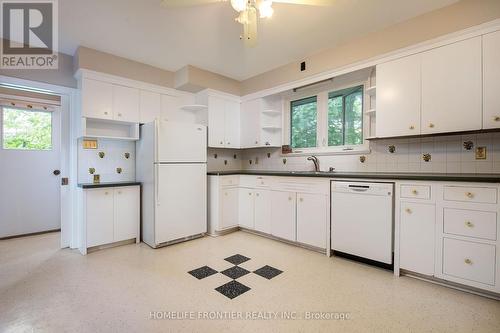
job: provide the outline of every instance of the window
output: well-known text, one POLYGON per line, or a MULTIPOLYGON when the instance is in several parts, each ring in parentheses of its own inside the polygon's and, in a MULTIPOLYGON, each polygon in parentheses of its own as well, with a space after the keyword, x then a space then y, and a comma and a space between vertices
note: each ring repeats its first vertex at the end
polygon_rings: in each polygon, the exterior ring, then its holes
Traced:
POLYGON ((292 148, 302 148, 317 147, 317 97, 314 96, 291 102, 291 144, 292 148))
POLYGON ((35 111, 25 109, 2 107, 3 119, 3 149, 30 150, 52 150, 52 116, 51 112, 35 111))
POLYGON ((329 93, 328 100, 328 146, 359 145, 363 143, 363 86, 360 86, 352 88, 329 93))

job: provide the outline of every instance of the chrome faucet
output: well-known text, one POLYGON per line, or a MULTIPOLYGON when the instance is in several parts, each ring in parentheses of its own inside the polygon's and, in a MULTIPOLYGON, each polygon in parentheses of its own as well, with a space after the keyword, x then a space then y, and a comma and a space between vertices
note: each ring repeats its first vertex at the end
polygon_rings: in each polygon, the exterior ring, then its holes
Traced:
POLYGON ((312 161, 314 163, 315 171, 315 172, 319 172, 320 171, 320 167, 318 158, 316 156, 312 155, 307 158, 308 161, 312 161))

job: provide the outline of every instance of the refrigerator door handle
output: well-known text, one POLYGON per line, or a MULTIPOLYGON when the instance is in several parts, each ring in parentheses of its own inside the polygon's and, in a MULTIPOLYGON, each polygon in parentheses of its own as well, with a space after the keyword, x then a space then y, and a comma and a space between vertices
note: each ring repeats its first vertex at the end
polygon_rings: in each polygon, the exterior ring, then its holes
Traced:
POLYGON ((157 165, 155 165, 156 181, 155 179, 156 191, 156 205, 159 206, 160 204, 160 184, 159 177, 159 166, 157 165))
POLYGON ((159 130, 160 125, 160 121, 157 119, 155 119, 155 131, 154 135, 155 135, 154 143, 154 147, 155 161, 158 161, 159 155, 158 150, 159 150, 158 146, 159 146, 158 142, 159 138, 159 134, 160 128, 159 130))

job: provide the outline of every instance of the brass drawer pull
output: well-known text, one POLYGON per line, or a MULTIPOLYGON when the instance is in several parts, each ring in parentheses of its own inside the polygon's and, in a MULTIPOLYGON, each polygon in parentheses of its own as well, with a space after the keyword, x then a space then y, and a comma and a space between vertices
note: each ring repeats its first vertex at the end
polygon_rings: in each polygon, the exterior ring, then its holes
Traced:
POLYGON ((412 212, 413 211, 409 208, 407 208, 405 209, 406 213, 411 214, 412 212))
POLYGON ((472 265, 472 260, 468 258, 467 257, 464 261, 466 264, 471 265, 472 265))
POLYGON ((413 190, 412 193, 414 195, 418 195, 418 191, 417 190, 413 190))
POLYGON ((465 225, 470 228, 474 227, 474 224, 472 222, 468 221, 467 222, 466 220, 465 225))
POLYGON ((471 192, 467 192, 466 195, 467 197, 472 199, 474 196, 475 195, 471 192))

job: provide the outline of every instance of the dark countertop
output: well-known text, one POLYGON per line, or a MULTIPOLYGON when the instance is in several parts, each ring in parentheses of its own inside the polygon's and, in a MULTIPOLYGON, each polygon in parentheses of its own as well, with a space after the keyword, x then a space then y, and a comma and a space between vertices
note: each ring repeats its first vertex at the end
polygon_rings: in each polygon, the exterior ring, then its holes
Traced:
POLYGON ((393 173, 371 172, 325 172, 303 171, 278 171, 256 170, 237 170, 233 171, 213 171, 206 174, 211 175, 221 176, 228 175, 256 175, 279 176, 308 177, 340 178, 359 179, 373 179, 396 180, 416 180, 439 181, 483 182, 500 183, 500 174, 460 174, 428 173, 393 173))
POLYGON ((92 183, 79 183, 78 186, 84 189, 100 188, 111 187, 117 187, 134 186, 141 185, 141 182, 137 182, 133 181, 135 182, 104 182, 96 184, 92 183))

